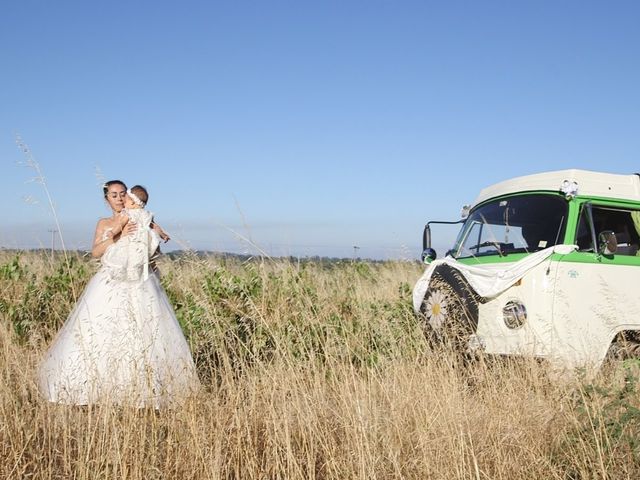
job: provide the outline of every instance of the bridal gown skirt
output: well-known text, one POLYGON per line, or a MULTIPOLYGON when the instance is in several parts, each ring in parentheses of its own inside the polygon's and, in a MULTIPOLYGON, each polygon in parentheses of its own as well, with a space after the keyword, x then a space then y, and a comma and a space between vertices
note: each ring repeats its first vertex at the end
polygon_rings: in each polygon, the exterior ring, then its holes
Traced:
POLYGON ((197 389, 199 384, 190 350, 167 297, 156 275, 150 275, 146 281, 130 282, 112 278, 108 269, 103 267, 90 281, 77 304, 45 355, 38 370, 38 382, 40 390, 49 401, 77 405, 112 403, 158 408, 179 402, 197 389))

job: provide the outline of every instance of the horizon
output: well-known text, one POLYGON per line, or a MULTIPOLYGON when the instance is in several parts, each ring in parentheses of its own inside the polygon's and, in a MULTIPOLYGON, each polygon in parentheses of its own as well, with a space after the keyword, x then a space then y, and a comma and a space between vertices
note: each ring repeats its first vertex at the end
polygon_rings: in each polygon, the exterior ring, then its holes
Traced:
MULTIPOLYGON (((324 262, 335 263, 346 262, 350 263, 357 262, 380 263, 394 262, 407 263, 421 263, 419 259, 381 259, 355 256, 347 257, 308 255, 271 256, 258 254, 245 254, 221 251, 199 250, 186 250, 176 249, 160 253, 162 255, 171 258, 190 255, 219 257, 228 258, 236 258, 243 261, 260 259, 279 260, 288 260, 300 262, 324 262)), ((51 249, 45 247, 39 248, 17 249, 0 246, 0 252, 14 253, 17 255, 24 253, 40 253, 46 255, 52 255, 51 249)), ((64 257, 65 254, 80 254, 84 257, 90 257, 90 251, 86 250, 64 250, 61 248, 56 248, 53 252, 53 256, 64 257)), ((98 261, 100 259, 92 259, 98 261)))

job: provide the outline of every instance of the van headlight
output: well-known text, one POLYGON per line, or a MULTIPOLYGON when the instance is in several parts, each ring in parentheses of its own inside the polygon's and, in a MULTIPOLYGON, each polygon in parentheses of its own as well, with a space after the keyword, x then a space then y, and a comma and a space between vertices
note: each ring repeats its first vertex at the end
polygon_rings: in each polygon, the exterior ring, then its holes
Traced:
POLYGON ((527 314, 525 306, 521 302, 517 301, 509 301, 503 308, 503 318, 504 322, 508 328, 512 329, 516 329, 520 327, 525 323, 527 318, 527 314))

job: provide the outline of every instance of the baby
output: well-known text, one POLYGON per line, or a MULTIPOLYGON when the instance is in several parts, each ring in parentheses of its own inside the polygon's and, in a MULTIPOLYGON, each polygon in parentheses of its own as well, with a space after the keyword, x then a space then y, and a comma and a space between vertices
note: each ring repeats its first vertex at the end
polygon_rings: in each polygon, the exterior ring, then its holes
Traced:
POLYGON ((129 222, 135 223, 137 227, 133 232, 124 236, 106 251, 102 259, 103 265, 107 265, 110 269, 114 278, 131 281, 145 280, 148 278, 149 262, 150 257, 154 255, 159 245, 159 238, 168 239, 166 234, 158 225, 152 225, 153 214, 144 208, 148 200, 148 192, 144 187, 137 185, 127 191, 124 202, 125 208, 119 217, 119 223, 110 233, 115 236, 120 233, 129 222))

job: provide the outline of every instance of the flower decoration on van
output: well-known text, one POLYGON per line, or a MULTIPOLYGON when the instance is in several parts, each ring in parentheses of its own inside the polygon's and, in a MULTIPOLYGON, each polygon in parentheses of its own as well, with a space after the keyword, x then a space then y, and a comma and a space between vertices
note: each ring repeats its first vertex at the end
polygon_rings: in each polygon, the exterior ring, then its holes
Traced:
POLYGON ((435 290, 430 295, 426 303, 426 314, 428 321, 435 330, 441 329, 447 314, 447 309, 448 303, 445 294, 439 290, 435 290))
POLYGON ((570 180, 564 180, 561 185, 560 190, 565 196, 567 200, 571 200, 577 195, 578 191, 578 186, 577 182, 570 180))

